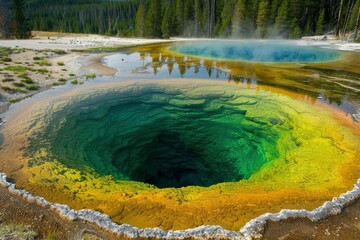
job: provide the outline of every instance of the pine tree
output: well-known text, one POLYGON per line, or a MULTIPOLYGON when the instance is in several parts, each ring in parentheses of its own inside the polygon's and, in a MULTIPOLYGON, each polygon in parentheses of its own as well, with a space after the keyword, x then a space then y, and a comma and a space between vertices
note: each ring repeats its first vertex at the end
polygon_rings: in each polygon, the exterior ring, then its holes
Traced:
MULTIPOLYGON (((214 11, 215 19, 215 24, 212 31, 212 37, 218 37, 220 34, 220 29, 222 25, 222 20, 221 15, 224 8, 225 2, 225 0, 218 0, 216 1, 215 2, 215 7, 214 11)), ((229 1, 232 2, 231 0, 229 1)))
POLYGON ((136 15, 135 22, 135 28, 136 36, 140 37, 144 37, 145 22, 145 18, 144 5, 141 3, 138 8, 136 15))
POLYGON ((30 38, 31 34, 31 30, 28 19, 25 17, 24 13, 25 1, 23 0, 13 0, 13 10, 14 14, 13 23, 13 31, 14 35, 16 38, 23 39, 30 38))
POLYGON ((299 22, 297 18, 295 17, 292 21, 291 25, 291 29, 292 29, 291 33, 289 37, 292 39, 296 39, 300 38, 301 34, 301 30, 299 26, 299 22))
POLYGON ((316 32, 315 30, 316 35, 322 35, 324 32, 325 15, 325 13, 324 8, 323 10, 321 10, 316 26, 316 32))
POLYGON ((302 13, 303 9, 301 9, 301 5, 304 0, 288 0, 288 16, 290 16, 294 19, 298 19, 298 23, 301 22, 299 21, 302 16, 302 13))
POLYGON ((193 4, 194 5, 192 0, 185 0, 184 3, 184 19, 185 23, 190 22, 194 19, 194 8, 193 4))
POLYGON ((200 30, 201 14, 200 4, 200 0, 195 0, 194 3, 194 13, 195 29, 195 37, 197 37, 201 34, 199 34, 200 30))
POLYGON ((244 37, 247 35, 246 28, 246 9, 245 0, 237 0, 237 2, 235 6, 235 10, 234 15, 232 19, 232 37, 244 37))
POLYGON ((184 10, 184 1, 182 0, 177 0, 176 3, 176 13, 177 23, 178 29, 177 29, 179 34, 182 35, 184 34, 185 27, 184 10))
POLYGON ((220 29, 219 33, 220 37, 227 37, 231 35, 231 23, 233 12, 233 8, 234 4, 232 0, 227 0, 229 1, 226 1, 222 11, 221 14, 222 23, 220 29))
POLYGON ((171 33, 171 29, 172 21, 171 21, 172 19, 170 13, 171 15, 171 8, 168 6, 165 11, 162 21, 162 25, 161 27, 162 33, 162 37, 165 38, 169 38, 171 33))
POLYGON ((356 25, 356 23, 357 17, 360 6, 360 0, 357 0, 351 12, 350 18, 348 26, 348 30, 353 31, 356 25))
POLYGON ((209 27, 210 11, 210 0, 206 0, 208 1, 204 1, 203 5, 202 18, 203 33, 207 37, 209 37, 209 27))
POLYGON ((308 20, 304 30, 304 34, 305 36, 309 36, 312 35, 311 20, 308 20))
POLYGON ((176 6, 175 1, 177 0, 171 0, 171 4, 169 5, 171 12, 170 10, 171 21, 172 25, 170 25, 170 35, 173 36, 178 36, 180 35, 178 31, 178 26, 176 10, 176 6))
POLYGON ((145 21, 145 28, 144 33, 146 37, 156 38, 160 38, 162 37, 161 28, 161 23, 162 25, 161 18, 161 1, 159 0, 150 0, 150 4, 145 21))
POLYGON ((281 0, 273 0, 271 4, 270 15, 270 19, 268 20, 272 23, 274 23, 276 19, 277 13, 280 6, 281 0))
POLYGON ((260 37, 264 39, 267 33, 268 16, 269 12, 269 4, 268 0, 261 0, 259 7, 258 13, 256 21, 257 25, 257 28, 260 34, 260 37))
POLYGON ((191 37, 195 35, 194 16, 194 7, 193 0, 185 0, 184 3, 184 36, 189 37, 191 37))
POLYGON ((257 19, 260 2, 260 0, 255 0, 251 1, 247 0, 246 3, 247 12, 248 12, 246 17, 247 25, 247 33, 248 31, 247 37, 254 37, 256 34, 256 27, 257 29, 256 21, 257 19))
POLYGON ((287 16, 288 8, 288 4, 287 0, 284 0, 279 9, 275 22, 275 28, 276 34, 277 34, 283 37, 287 37, 288 35, 288 14, 287 16))
POLYGON ((358 41, 357 40, 357 35, 359 27, 360 21, 360 6, 358 9, 358 13, 356 23, 354 37, 354 42, 358 41))

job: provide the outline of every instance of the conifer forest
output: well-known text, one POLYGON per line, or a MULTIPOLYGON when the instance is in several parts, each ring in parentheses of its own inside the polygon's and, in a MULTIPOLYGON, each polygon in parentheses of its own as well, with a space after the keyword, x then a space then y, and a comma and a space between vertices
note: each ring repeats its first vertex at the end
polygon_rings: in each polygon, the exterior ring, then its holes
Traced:
POLYGON ((142 0, 55 0, 0 0, 0 31, 7 37, 12 36, 25 39, 29 28, 34 30, 79 33, 92 33, 113 36, 159 38, 167 38, 176 36, 185 37, 230 38, 285 38, 296 39, 304 36, 328 34, 335 34, 343 38, 353 35, 358 27, 360 11, 360 0, 142 0), (23 29, 18 29, 20 24, 23 29))

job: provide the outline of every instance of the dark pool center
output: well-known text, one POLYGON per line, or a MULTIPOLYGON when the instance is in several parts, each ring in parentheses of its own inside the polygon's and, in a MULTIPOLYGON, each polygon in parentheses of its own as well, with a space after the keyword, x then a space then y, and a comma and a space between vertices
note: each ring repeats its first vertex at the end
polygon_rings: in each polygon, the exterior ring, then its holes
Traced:
POLYGON ((283 123, 274 114, 274 118, 252 119, 247 113, 252 104, 257 104, 257 100, 252 96, 237 97, 230 93, 209 90, 202 92, 197 96, 185 94, 191 87, 178 88, 154 86, 150 84, 130 86, 123 89, 87 96, 81 100, 74 100, 60 111, 52 113, 48 121, 52 123, 32 139, 33 151, 43 148, 51 149, 52 159, 57 159, 65 165, 82 170, 91 169, 101 175, 111 175, 116 179, 139 181, 152 184, 159 187, 208 186, 222 182, 230 182, 248 178, 264 164, 278 157, 277 149, 273 147, 284 128, 283 123))

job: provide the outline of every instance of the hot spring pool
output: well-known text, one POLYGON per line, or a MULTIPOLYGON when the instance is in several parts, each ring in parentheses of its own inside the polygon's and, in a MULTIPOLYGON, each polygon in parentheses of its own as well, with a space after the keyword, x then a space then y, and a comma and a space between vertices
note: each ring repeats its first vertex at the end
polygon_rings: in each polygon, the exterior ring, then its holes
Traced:
POLYGON ((320 62, 335 61, 341 59, 341 52, 333 50, 321 48, 313 46, 299 45, 295 43, 291 43, 264 41, 259 41, 255 40, 251 42, 249 41, 207 41, 179 44, 169 48, 172 51, 182 54, 197 57, 232 60, 258 62, 292 63, 295 62, 320 62))
MULTIPOLYGON (((248 95, 240 97, 231 93, 227 93, 219 89, 208 94, 197 90, 185 85, 183 89, 152 85, 134 85, 121 90, 111 91, 79 100, 75 100, 64 109, 55 112, 47 119, 51 123, 37 135, 34 135, 30 145, 33 150, 29 155, 34 155, 38 149, 51 149, 52 157, 69 167, 81 170, 88 168, 94 169, 100 175, 110 175, 119 180, 130 180, 152 184, 160 188, 192 186, 209 186, 224 182, 237 182, 244 179, 248 179, 264 165, 279 157, 280 153, 272 147, 285 136, 288 128, 284 116, 280 116, 280 111, 275 104, 267 116, 255 119, 251 118, 252 114, 258 111, 251 109, 254 104, 259 106, 257 98, 248 95), (45 143, 42 147, 38 142, 45 143)), ((262 103, 261 109, 271 103, 262 103)))
POLYGON ((127 82, 95 83, 76 87, 60 89, 55 93, 46 92, 20 103, 8 113, 7 122, 2 132, 4 139, 0 153, 0 168, 16 181, 17 186, 54 202, 65 203, 76 209, 89 208, 109 214, 114 222, 131 224, 138 227, 160 227, 164 229, 182 229, 203 225, 220 225, 226 229, 237 230, 249 220, 266 212, 277 212, 285 208, 315 208, 327 200, 348 190, 358 177, 360 140, 359 133, 352 128, 348 118, 342 116, 338 110, 322 103, 312 104, 291 95, 253 88, 247 88, 233 83, 225 84, 221 81, 193 80, 186 81, 170 80, 127 82))

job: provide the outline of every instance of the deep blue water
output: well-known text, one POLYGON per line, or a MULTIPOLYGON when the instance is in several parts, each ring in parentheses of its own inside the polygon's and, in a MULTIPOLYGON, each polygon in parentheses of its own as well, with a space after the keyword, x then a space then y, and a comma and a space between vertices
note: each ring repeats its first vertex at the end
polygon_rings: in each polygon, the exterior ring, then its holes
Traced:
POLYGON ((280 42, 266 42, 256 41, 238 42, 233 41, 223 42, 210 41, 208 42, 203 42, 187 44, 182 44, 171 47, 170 50, 183 54, 193 56, 220 59, 237 60, 241 61, 264 62, 320 62, 331 61, 339 59, 341 55, 338 51, 313 47, 303 46, 297 46, 299 45, 280 42))

